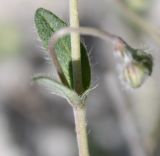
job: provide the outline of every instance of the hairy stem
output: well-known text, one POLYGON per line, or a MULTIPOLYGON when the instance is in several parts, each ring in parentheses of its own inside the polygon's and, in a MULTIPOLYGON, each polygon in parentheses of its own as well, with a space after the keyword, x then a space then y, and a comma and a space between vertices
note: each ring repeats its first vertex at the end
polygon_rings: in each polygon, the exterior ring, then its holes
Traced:
POLYGON ((62 69, 58 61, 55 51, 55 45, 60 38, 65 36, 73 32, 76 33, 84 35, 87 35, 97 37, 102 39, 106 41, 110 40, 113 44, 117 42, 115 41, 120 41, 124 42, 123 39, 122 39, 118 36, 106 31, 100 30, 95 28, 87 27, 81 27, 77 28, 65 27, 67 28, 63 28, 58 31, 54 33, 53 34, 50 40, 48 48, 50 55, 54 64, 56 64, 57 70, 60 76, 61 74, 63 78, 64 77, 62 69))
MULTIPOLYGON (((71 33, 71 57, 72 61, 73 79, 73 83, 74 88, 77 93, 81 94, 81 93, 83 89, 82 77, 81 64, 81 60, 80 41, 80 35, 76 33, 71 33)), ((79 156, 89 156, 88 142, 87 138, 86 121, 85 117, 86 111, 84 105, 82 108, 80 105, 76 107, 73 107, 75 123, 77 139, 78 144, 79 156)), ((79 28, 79 24, 78 9, 78 0, 70 0, 70 26, 75 28, 79 28)))
POLYGON ((79 107, 75 107, 73 108, 75 121, 76 132, 78 145, 79 151, 79 156, 89 156, 88 144, 87 135, 86 124, 87 126, 85 116, 86 116, 86 112, 85 107, 83 107, 77 106, 79 107))
POLYGON ((112 42, 113 43, 114 43, 118 40, 120 40, 124 42, 124 40, 118 36, 109 32, 101 30, 96 28, 88 27, 82 27, 76 28, 70 27, 67 27, 63 28, 54 33, 53 34, 50 40, 49 44, 48 48, 49 46, 49 51, 51 55, 52 56, 55 52, 54 48, 57 41, 61 38, 69 34, 75 32, 73 33, 77 33, 83 35, 97 37, 102 39, 106 41, 108 41, 108 40, 112 42))
MULTIPOLYGON (((108 39, 114 43, 116 41, 121 39, 117 36, 108 32, 99 30, 94 28, 89 28, 85 27, 75 28, 67 27, 69 28, 63 28, 52 35, 51 39, 49 43, 49 51, 53 61, 56 63, 57 69, 59 73, 63 73, 60 65, 59 64, 58 59, 57 59, 54 47, 57 41, 62 37, 73 32, 77 34, 89 35, 101 38, 101 39, 108 40, 108 39)), ((75 123, 77 138, 79 152, 79 156, 89 156, 88 142, 87 139, 86 123, 85 114, 86 113, 85 106, 80 106, 82 105, 74 106, 73 104, 73 109, 74 113, 75 123)))
MULTIPOLYGON (((76 33, 71 33, 71 55, 72 61, 73 77, 73 81, 74 85, 73 83, 74 89, 77 91, 75 92, 81 93, 82 89, 83 91, 82 79, 81 64, 81 60, 80 43, 80 35, 76 33)), ((76 28, 80 27, 79 26, 78 8, 78 0, 70 0, 70 26, 76 28)))

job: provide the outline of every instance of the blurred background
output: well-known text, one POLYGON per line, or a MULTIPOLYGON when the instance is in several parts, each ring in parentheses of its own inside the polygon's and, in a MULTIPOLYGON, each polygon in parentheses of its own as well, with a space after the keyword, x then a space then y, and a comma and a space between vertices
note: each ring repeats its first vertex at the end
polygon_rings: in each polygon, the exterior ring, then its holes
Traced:
MULTIPOLYGON (((82 26, 91 26, 112 32, 124 38, 126 42, 136 48, 142 48, 153 55, 154 59, 154 63, 153 74, 144 84, 141 88, 135 90, 127 88, 121 81, 117 70, 116 61, 113 55, 113 47, 109 42, 105 43, 101 40, 89 37, 83 37, 88 49, 93 71, 93 86, 97 84, 100 85, 90 95, 87 101, 87 122, 89 143, 91 156, 160 156, 160 87, 159 82, 160 66, 159 62, 160 58, 159 48, 160 50, 160 38, 159 34, 160 20, 159 16, 160 12, 160 0, 154 0, 79 0, 79 6, 80 22, 82 26)), ((0 0, 0 151, 0 155, 5 156, 78 156, 78 154, 72 109, 65 100, 51 94, 42 87, 32 83, 31 79, 34 74, 41 73, 49 73, 57 77, 54 66, 48 59, 48 55, 47 50, 43 49, 42 45, 38 38, 34 24, 34 14, 37 8, 43 7, 51 11, 69 23, 69 0, 16 0, 12 1, 8 0, 0 0)))

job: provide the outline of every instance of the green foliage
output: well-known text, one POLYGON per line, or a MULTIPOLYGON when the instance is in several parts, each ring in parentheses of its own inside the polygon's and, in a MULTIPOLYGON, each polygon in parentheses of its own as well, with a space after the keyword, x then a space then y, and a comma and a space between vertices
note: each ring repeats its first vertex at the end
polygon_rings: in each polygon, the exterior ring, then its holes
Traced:
POLYGON ((67 100, 71 105, 76 106, 80 104, 81 103, 81 99, 76 92, 75 92, 62 84, 54 80, 49 77, 45 76, 35 76, 34 78, 33 76, 33 81, 39 82, 38 83, 43 85, 49 89, 52 93, 60 96, 66 99, 67 99, 67 100))
MULTIPOLYGON (((42 41, 45 48, 48 48, 48 44, 51 37, 53 33, 57 31, 62 28, 67 26, 67 24, 62 20, 51 12, 45 9, 41 8, 40 8, 36 11, 35 18, 35 22, 37 30, 38 33, 42 41)), ((71 57, 71 45, 70 36, 66 36, 61 39, 56 43, 55 48, 56 54, 52 54, 55 55, 58 60, 57 60, 59 63, 63 72, 63 73, 65 80, 59 75, 63 84, 68 87, 72 89, 74 89, 73 86, 73 78, 72 67, 72 63, 76 63, 77 62, 72 62, 71 57)), ((91 72, 89 60, 85 46, 81 43, 81 54, 82 74, 82 82, 84 90, 83 89, 82 93, 86 91, 90 86, 91 78, 91 72)))

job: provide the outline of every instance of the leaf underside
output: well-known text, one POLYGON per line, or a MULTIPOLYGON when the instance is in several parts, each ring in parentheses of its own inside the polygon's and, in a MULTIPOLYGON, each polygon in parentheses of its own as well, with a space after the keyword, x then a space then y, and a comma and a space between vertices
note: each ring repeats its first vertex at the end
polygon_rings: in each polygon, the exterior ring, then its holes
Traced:
MULTIPOLYGON (((39 34, 40 38, 42 41, 44 47, 47 48, 48 48, 48 43, 53 33, 57 31, 62 28, 67 26, 67 24, 62 20, 51 12, 45 9, 41 8, 40 8, 36 11, 35 16, 35 22, 38 34, 39 34)), ((71 45, 70 36, 67 36, 62 38, 56 43, 55 47, 56 55, 56 56, 60 65, 66 80, 69 88, 74 89, 73 86, 73 79, 72 74, 73 76, 72 69, 71 50, 71 45)), ((83 90, 81 91, 82 93, 90 87, 91 79, 91 71, 89 59, 87 53, 87 51, 84 45, 81 42, 81 54, 82 76, 83 90)), ((64 85, 66 85, 62 78, 61 80, 64 85)))
POLYGON ((52 92, 51 93, 58 95, 66 99, 67 99, 68 102, 73 106, 79 105, 81 103, 81 99, 78 95, 77 93, 70 89, 65 86, 64 85, 49 77, 41 75, 42 76, 35 76, 33 77, 33 81, 35 81, 40 84, 44 85, 48 89, 52 92))

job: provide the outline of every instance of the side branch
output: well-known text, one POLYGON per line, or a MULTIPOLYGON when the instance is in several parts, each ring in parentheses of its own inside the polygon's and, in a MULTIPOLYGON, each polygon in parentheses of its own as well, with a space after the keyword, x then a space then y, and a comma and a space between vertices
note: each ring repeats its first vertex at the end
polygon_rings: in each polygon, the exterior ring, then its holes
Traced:
POLYGON ((53 34, 50 40, 48 48, 49 50, 50 55, 54 64, 56 65, 58 73, 60 74, 63 79, 65 79, 65 75, 64 77, 63 72, 57 58, 55 51, 55 45, 59 39, 73 32, 76 33, 83 35, 91 36, 100 38, 106 41, 110 41, 114 44, 115 42, 119 40, 120 41, 124 42, 123 39, 122 39, 118 36, 106 31, 100 30, 95 28, 87 27, 81 27, 77 28, 67 27, 65 28, 63 28, 58 31, 54 33, 53 34))

